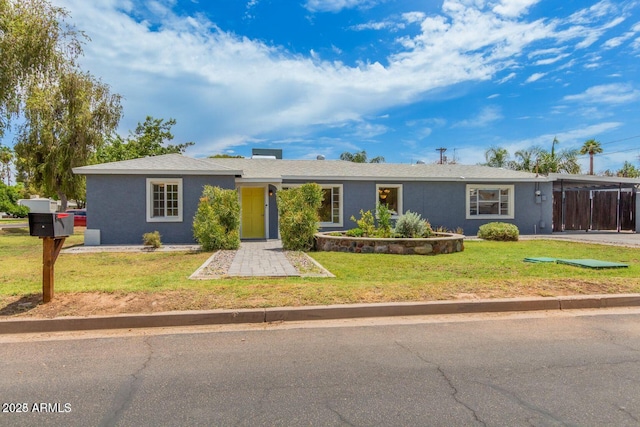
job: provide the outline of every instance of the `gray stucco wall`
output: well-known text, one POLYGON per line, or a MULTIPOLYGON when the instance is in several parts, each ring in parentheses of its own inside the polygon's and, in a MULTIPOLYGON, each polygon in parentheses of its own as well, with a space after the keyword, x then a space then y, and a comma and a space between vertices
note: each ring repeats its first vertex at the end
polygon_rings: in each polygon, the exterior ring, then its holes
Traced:
MULTIPOLYGON (((382 180, 380 181, 327 181, 326 184, 343 184, 343 227, 324 227, 322 231, 342 230, 356 227, 356 223, 350 220, 351 216, 360 218, 360 209, 375 211, 377 197, 376 184, 403 184, 403 212, 410 211, 419 213, 435 227, 442 226, 455 231, 459 226, 466 235, 476 235, 479 227, 489 222, 501 221, 515 224, 519 229, 521 234, 552 234, 552 183, 538 183, 538 188, 546 199, 536 204, 536 183, 514 183, 515 192, 514 219, 466 219, 466 184, 484 185, 482 181, 464 182, 406 182, 382 180)), ((303 183, 298 181, 286 183, 303 183)), ((505 181, 504 185, 511 185, 505 181)))
POLYGON ((192 228, 193 218, 195 214, 203 188, 205 184, 231 189, 235 189, 235 179, 232 175, 227 177, 205 176, 186 176, 164 175, 159 176, 133 175, 87 175, 87 228, 100 230, 101 244, 142 244, 142 234, 157 230, 161 235, 161 239, 164 244, 177 243, 194 243, 192 228), (183 222, 146 222, 146 206, 147 200, 146 179, 155 177, 164 178, 171 178, 178 177, 183 179, 183 222))

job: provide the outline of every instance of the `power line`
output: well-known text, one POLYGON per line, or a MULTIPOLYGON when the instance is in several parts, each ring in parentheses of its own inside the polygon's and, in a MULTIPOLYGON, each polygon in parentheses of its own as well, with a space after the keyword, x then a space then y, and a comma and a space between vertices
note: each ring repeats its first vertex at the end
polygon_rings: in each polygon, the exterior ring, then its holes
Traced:
POLYGON ((637 138, 640 138, 640 135, 635 135, 637 136, 633 136, 621 139, 605 142, 601 143, 601 145, 611 144, 612 143, 625 141, 637 138))

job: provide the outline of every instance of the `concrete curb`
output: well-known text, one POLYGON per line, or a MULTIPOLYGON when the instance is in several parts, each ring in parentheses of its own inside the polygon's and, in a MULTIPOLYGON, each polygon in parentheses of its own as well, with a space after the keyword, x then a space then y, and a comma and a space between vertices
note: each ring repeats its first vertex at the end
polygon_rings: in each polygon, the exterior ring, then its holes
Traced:
POLYGON ((38 333, 89 330, 187 326, 225 324, 258 323, 285 321, 327 320, 353 318, 477 313, 608 308, 640 306, 640 294, 624 294, 620 295, 598 295, 543 298, 525 298, 459 301, 362 304, 254 309, 170 312, 147 314, 134 314, 110 316, 72 317, 45 319, 34 319, 22 318, 6 320, 0 320, 0 334, 38 333))

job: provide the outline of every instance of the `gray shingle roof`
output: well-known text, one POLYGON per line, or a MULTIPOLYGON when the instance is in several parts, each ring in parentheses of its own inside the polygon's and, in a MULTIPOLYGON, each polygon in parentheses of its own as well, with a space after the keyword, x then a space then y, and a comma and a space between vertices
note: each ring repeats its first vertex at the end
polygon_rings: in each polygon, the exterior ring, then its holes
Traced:
POLYGON ((223 166, 244 171, 241 178, 252 179, 281 179, 285 180, 302 179, 326 180, 331 179, 362 180, 423 180, 428 181, 474 180, 544 181, 547 177, 537 177, 532 173, 521 172, 505 169, 471 165, 403 164, 383 163, 379 164, 365 163, 358 163, 336 160, 286 160, 264 159, 223 159, 211 158, 202 160, 218 166, 223 166))
POLYGON ((74 173, 83 175, 94 174, 164 174, 234 175, 240 175, 242 171, 232 169, 226 166, 213 164, 205 161, 184 156, 180 154, 168 154, 164 155, 128 160, 78 167, 73 169, 74 173))
POLYGON ((273 182, 279 182, 283 180, 386 180, 445 181, 458 180, 511 181, 547 181, 546 177, 537 177, 532 173, 521 172, 505 169, 473 165, 431 164, 356 163, 338 160, 287 160, 265 159, 209 158, 196 159, 177 154, 164 155, 74 168, 74 173, 86 175, 93 174, 137 174, 234 175, 247 180, 259 180, 273 182))

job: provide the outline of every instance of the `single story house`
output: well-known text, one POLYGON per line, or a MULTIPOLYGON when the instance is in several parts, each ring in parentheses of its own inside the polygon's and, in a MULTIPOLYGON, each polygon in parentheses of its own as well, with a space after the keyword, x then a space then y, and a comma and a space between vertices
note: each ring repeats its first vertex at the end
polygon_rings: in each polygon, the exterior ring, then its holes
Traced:
MULTIPOLYGON (((278 191, 313 181, 323 187, 324 201, 320 213, 322 231, 346 230, 356 226, 351 217, 360 218, 360 210, 375 210, 377 202, 386 203, 396 213, 418 212, 434 226, 441 226, 454 230, 460 228, 468 235, 475 235, 480 225, 497 220, 516 224, 522 234, 548 234, 552 232, 554 219, 553 191, 558 177, 474 165, 442 164, 366 164, 335 160, 287 160, 272 158, 191 158, 178 154, 165 155, 73 168, 74 173, 87 176, 87 232, 99 233, 99 244, 139 244, 144 233, 156 230, 160 232, 164 244, 193 243, 192 223, 204 185, 238 190, 241 207, 241 239, 275 239, 279 237, 276 195, 278 191)), ((634 180, 634 195, 640 180, 634 180)))

